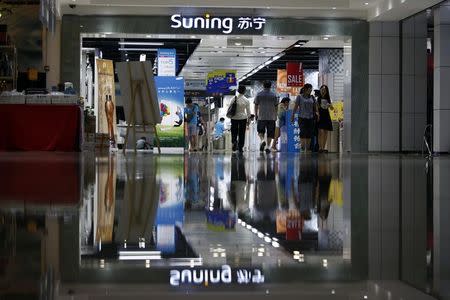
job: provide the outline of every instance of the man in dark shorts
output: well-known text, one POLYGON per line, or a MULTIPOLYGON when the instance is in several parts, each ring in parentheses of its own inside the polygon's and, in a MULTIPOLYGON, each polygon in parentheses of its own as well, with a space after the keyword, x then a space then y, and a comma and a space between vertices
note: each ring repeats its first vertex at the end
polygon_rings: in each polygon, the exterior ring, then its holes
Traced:
POLYGON ((278 102, 277 97, 271 90, 271 82, 267 80, 264 84, 264 90, 256 95, 254 102, 255 106, 255 114, 257 121, 257 131, 261 141, 260 146, 260 151, 265 151, 270 154, 270 146, 275 134, 275 128, 277 116, 277 108, 278 102), (265 134, 267 134, 267 138, 265 142, 265 134))

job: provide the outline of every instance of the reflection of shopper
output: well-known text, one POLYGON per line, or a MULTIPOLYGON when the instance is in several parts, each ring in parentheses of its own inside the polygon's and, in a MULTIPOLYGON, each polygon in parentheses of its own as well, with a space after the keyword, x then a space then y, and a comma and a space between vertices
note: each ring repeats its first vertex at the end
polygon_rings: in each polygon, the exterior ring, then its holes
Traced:
POLYGON ((322 85, 320 89, 320 94, 317 103, 319 116, 318 119, 318 125, 319 133, 318 138, 319 148, 319 152, 329 152, 325 149, 327 141, 328 132, 333 130, 332 123, 329 111, 329 108, 333 110, 333 106, 332 106, 328 87, 326 85, 322 85))
POLYGON ((198 106, 194 105, 191 98, 187 98, 185 102, 186 106, 184 111, 185 119, 187 127, 187 133, 189 140, 189 150, 192 151, 197 151, 197 147, 198 125, 198 106))
POLYGON ((254 101, 256 118, 258 122, 257 126, 257 130, 261 141, 260 146, 260 151, 270 152, 269 148, 265 148, 270 146, 271 142, 274 137, 275 133, 275 122, 277 118, 277 109, 278 101, 276 95, 270 91, 271 85, 271 81, 265 81, 264 84, 264 91, 261 92, 256 96, 254 101), (264 139, 264 136, 267 132, 267 143, 264 139))
POLYGON ((280 129, 286 125, 286 112, 288 111, 289 107, 290 97, 286 97, 281 100, 279 107, 278 105, 278 107, 277 122, 275 131, 275 135, 272 146, 272 151, 277 151, 277 146, 278 140, 280 136, 280 129))
POLYGON ((297 96, 295 106, 293 112, 291 116, 291 122, 294 122, 294 116, 297 110, 300 109, 299 116, 299 124, 300 130, 301 146, 302 150, 306 151, 310 151, 311 138, 313 134, 314 128, 315 106, 314 98, 311 94, 312 90, 312 84, 305 84, 302 95, 297 96))
POLYGON ((147 142, 146 137, 141 137, 136 143, 136 149, 141 150, 147 150, 152 149, 151 145, 147 142))
POLYGON ((225 120, 222 116, 216 124, 214 130, 214 138, 217 139, 222 138, 225 129, 224 126, 224 122, 225 120))
POLYGON ((238 94, 233 101, 236 101, 236 111, 234 115, 231 119, 231 131, 232 139, 233 151, 239 150, 242 154, 245 141, 245 136, 247 124, 247 121, 250 115, 250 104, 248 99, 244 95, 246 90, 245 86, 240 85, 238 88, 238 94))

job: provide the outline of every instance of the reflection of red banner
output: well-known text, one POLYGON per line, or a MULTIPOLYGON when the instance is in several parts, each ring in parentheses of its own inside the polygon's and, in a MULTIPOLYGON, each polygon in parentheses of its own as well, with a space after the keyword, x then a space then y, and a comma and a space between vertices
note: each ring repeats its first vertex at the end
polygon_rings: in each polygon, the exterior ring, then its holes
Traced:
POLYGON ((292 62, 288 62, 287 64, 286 62, 287 76, 287 86, 290 87, 300 87, 304 85, 304 77, 302 63, 292 62))
POLYGON ((288 87, 287 84, 287 71, 284 69, 278 69, 277 72, 277 93, 287 93, 291 95, 291 96, 295 96, 299 95, 300 87, 288 87))
POLYGON ((294 241, 299 240, 301 240, 302 225, 301 218, 298 214, 297 216, 287 216, 286 221, 286 240, 294 241))
POLYGON ((81 187, 80 160, 79 155, 75 153, 40 153, 36 155, 22 155, 14 153, 2 154, 0 161, 0 181, 3 185, 0 189, 0 205, 6 204, 20 207, 28 204, 45 205, 77 205, 81 197, 80 191, 81 187))

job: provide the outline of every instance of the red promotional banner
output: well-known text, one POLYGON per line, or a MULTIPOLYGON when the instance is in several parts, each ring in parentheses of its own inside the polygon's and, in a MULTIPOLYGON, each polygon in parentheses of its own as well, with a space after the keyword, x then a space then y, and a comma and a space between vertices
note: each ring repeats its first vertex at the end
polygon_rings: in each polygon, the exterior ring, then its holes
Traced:
POLYGON ((286 62, 287 76, 287 86, 290 87, 300 87, 304 85, 304 77, 302 63, 292 62, 288 62, 287 64, 286 62))

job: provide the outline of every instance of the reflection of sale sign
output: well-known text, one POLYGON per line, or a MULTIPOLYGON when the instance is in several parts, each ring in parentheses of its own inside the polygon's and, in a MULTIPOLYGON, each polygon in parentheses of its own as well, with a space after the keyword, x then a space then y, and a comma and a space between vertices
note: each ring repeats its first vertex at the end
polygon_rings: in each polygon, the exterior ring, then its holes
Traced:
POLYGON ((290 241, 294 241, 301 240, 302 224, 300 216, 287 216, 286 221, 286 240, 290 241))
POLYGON ((304 77, 302 63, 290 62, 289 61, 286 65, 287 75, 287 86, 290 87, 300 87, 304 85, 304 77))

